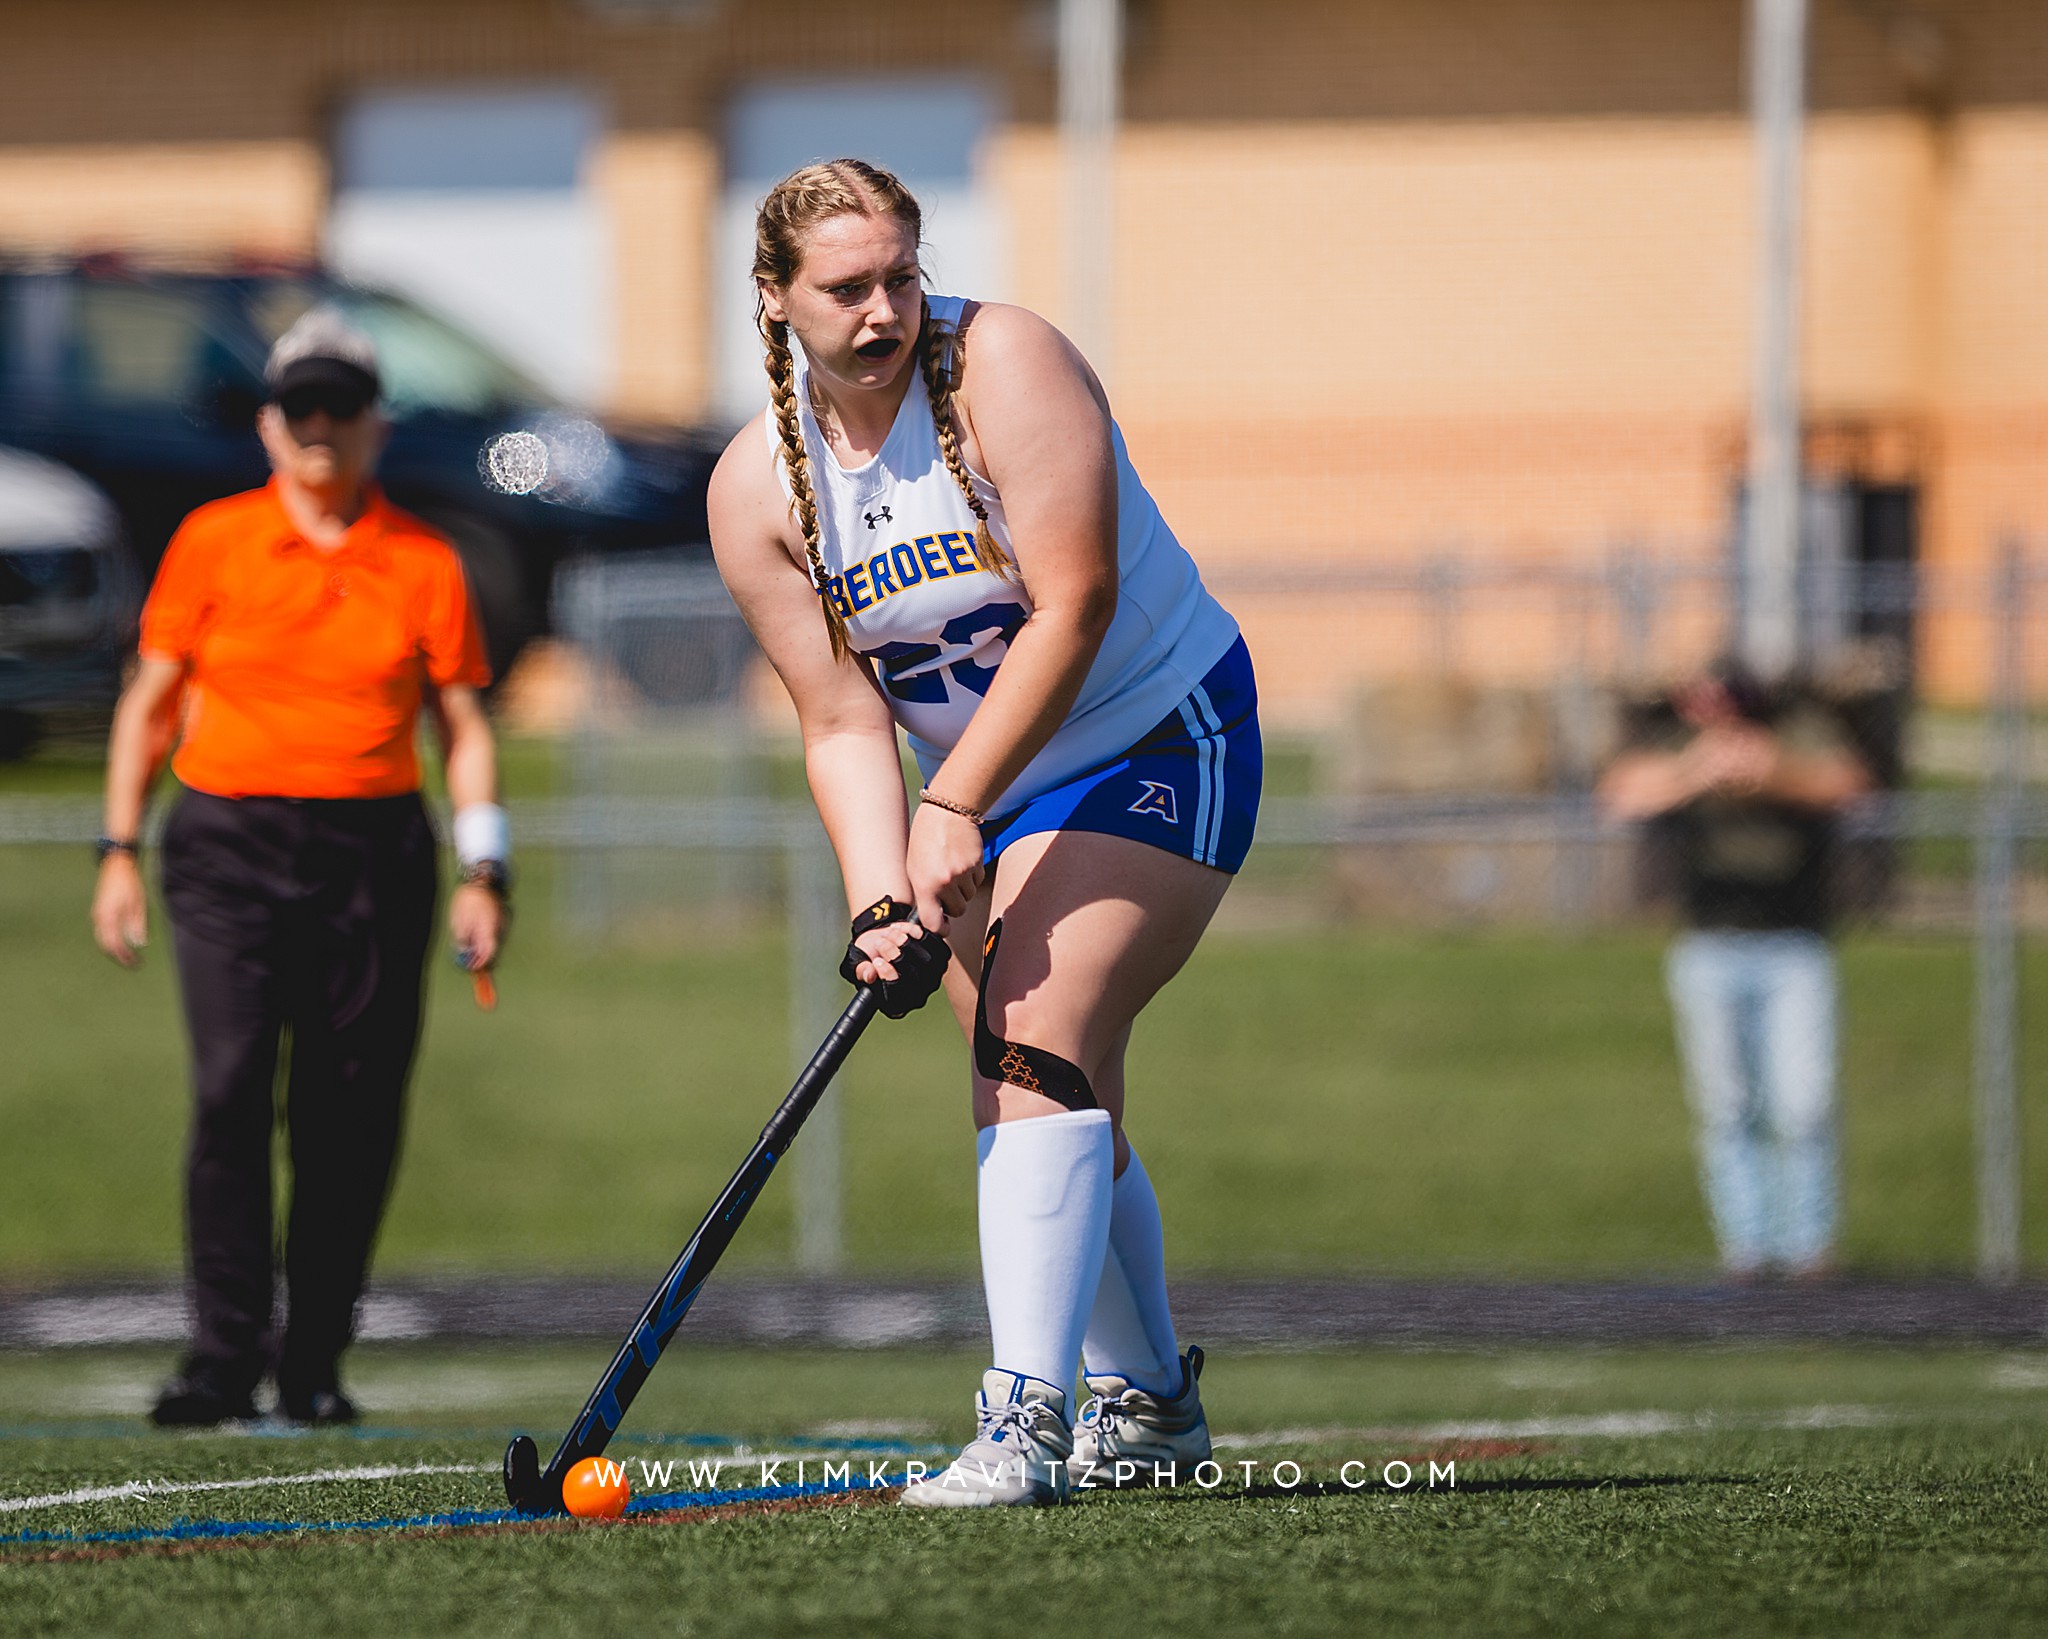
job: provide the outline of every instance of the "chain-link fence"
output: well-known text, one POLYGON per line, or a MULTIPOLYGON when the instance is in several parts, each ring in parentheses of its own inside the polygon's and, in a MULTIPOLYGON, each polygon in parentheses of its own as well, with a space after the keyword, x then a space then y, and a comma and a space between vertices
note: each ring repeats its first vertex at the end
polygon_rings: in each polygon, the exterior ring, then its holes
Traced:
MULTIPOLYGON (((1270 757, 1259 851, 1325 850, 1324 875, 1295 873, 1306 905, 1325 915, 1583 925, 1639 915, 1644 884, 1635 836, 1602 818, 1593 791, 1644 706, 1716 659, 1737 587, 1718 563, 1617 553, 1574 566, 1422 561, 1405 568, 1298 568, 1218 576, 1218 591, 1244 623, 1260 673, 1270 757)), ((701 561, 650 559, 579 566, 563 576, 558 625, 581 651, 588 682, 568 753, 569 793, 527 815, 527 825, 580 856, 563 909, 570 922, 591 931, 657 916, 673 900, 693 907, 780 894, 771 877, 736 864, 812 839, 789 712, 713 570, 701 561)), ((1976 922, 1975 876, 1959 847, 2037 836, 2048 815, 2029 796, 2029 702, 2048 689, 2033 629, 2048 618, 2048 574, 2013 543, 1990 572, 1949 573, 1889 564, 1811 576, 1807 693, 1828 705, 1875 776, 1876 792, 1849 812, 1844 828, 1869 856, 1842 909, 1887 925, 1963 930, 1976 922), (1922 683, 1930 655, 1940 655, 1948 685, 1937 693, 1922 683)))
MULTIPOLYGON (((1298 567, 1219 575, 1217 588, 1245 625, 1266 691, 1269 769, 1258 847, 1225 912, 1234 926, 1357 923, 1420 929, 1495 926, 1572 933, 1660 916, 1655 838, 1604 815, 1595 789, 1644 705, 1716 658, 1740 589, 1721 558, 1614 551, 1566 565, 1420 559, 1405 567, 1298 567)), ((1808 694, 1834 712, 1877 787, 1844 815, 1831 896, 1851 927, 1971 940, 1976 974, 1975 1067, 1983 1267, 2009 1273, 2017 1254, 2017 951, 2021 928, 2048 919, 2048 884, 2036 844, 2048 834, 2048 805, 2033 788, 2031 702, 2048 686, 2033 633, 2048 605, 2048 568, 2011 542, 1988 572, 1951 572, 1812 553, 1803 572, 1808 694)), ((802 1052, 831 1013, 830 954, 842 936, 836 879, 802 787, 792 718, 712 570, 698 560, 581 565, 563 578, 559 626, 578 645, 588 677, 564 797, 521 809, 524 841, 563 850, 561 914, 586 936, 703 922, 707 912, 787 918, 792 956, 792 1052, 802 1052)), ((821 1164, 807 1198, 825 1202, 802 1237, 809 1262, 830 1263, 836 1244, 829 1169, 821 1164)))
MULTIPOLYGON (((1671 914, 1653 900, 1655 848, 1602 812, 1596 789, 1641 703, 1716 656, 1737 588, 1713 557, 1610 552, 1549 566, 1447 558, 1358 569, 1280 566, 1213 577, 1249 635, 1265 698, 1268 776, 1257 845, 1221 916, 1234 932, 1389 930, 1422 942, 1489 928, 1536 943, 1631 935, 1671 914)), ((2022 936, 2048 924, 2048 802, 2036 781, 2048 671, 2039 629, 2048 612, 2048 559, 2012 542, 1981 572, 1883 565, 1834 575, 1825 627, 1809 622, 1812 692, 1836 706, 1879 785, 1844 816, 1838 896, 1850 929, 1875 940, 1918 940, 1967 962, 1975 1001, 1942 1012, 1942 1082, 1960 1099, 1963 1064, 1974 1087, 1980 1267, 2010 1274, 2019 1247, 2022 936)), ((765 924, 787 930, 790 1058, 805 1056, 833 1014, 845 915, 830 854, 804 788, 793 715, 709 564, 680 556, 576 565, 562 577, 557 617, 584 683, 574 725, 558 741, 561 787, 547 797, 509 791, 519 849, 549 860, 553 897, 526 907, 580 941, 671 940, 765 924)), ((799 1261, 823 1269, 840 1257, 835 1111, 829 1100, 800 1153, 799 1261)), ((83 841, 98 825, 91 797, 0 799, 0 842, 83 841)))

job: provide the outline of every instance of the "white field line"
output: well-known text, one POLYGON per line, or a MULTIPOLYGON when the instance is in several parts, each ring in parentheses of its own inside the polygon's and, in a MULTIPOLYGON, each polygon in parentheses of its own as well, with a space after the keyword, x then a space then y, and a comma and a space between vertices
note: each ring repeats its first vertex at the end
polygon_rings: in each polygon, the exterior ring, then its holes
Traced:
POLYGON ((493 1471, 495 1465, 440 1465, 418 1464, 368 1466, 239 1479, 195 1482, 139 1481, 109 1486, 85 1487, 66 1492, 26 1497, 0 1499, 0 1513, 12 1513, 79 1503, 176 1494, 257 1489, 272 1486, 311 1484, 356 1480, 376 1480, 428 1475, 481 1473, 493 1471))
MULTIPOLYGON (((1777 1413, 1731 1414, 1646 1411, 1504 1421, 1447 1422, 1399 1428, 1314 1427, 1214 1436, 1214 1448, 1228 1450, 1327 1443, 1346 1440, 1387 1442, 1635 1436, 1716 1430, 1780 1431, 1884 1426, 1899 1421, 1901 1414, 1889 1408, 1855 1405, 1819 1405, 1777 1413)), ((0 1498, 0 1515, 108 1500, 359 1480, 496 1472, 496 1465, 417 1465, 368 1466, 226 1480, 190 1482, 140 1481, 26 1497, 0 1498)), ((740 1447, 725 1454, 697 1459, 731 1466, 741 1475, 764 1466, 819 1462, 833 1454, 827 1449, 762 1453, 740 1447)), ((630 1474, 639 1457, 624 1460, 630 1474)))
MULTIPOLYGON (((0 1515, 83 1503, 193 1493, 260 1489, 268 1487, 436 1475, 496 1473, 497 1464, 418 1465, 367 1466, 225 1480, 189 1482, 137 1481, 26 1497, 0 1498, 0 1515)), ((764 1466, 806 1464, 808 1468, 835 1454, 828 1448, 813 1448, 798 1452, 755 1452, 743 1446, 729 1452, 702 1457, 698 1461, 732 1469, 741 1477, 764 1466)), ((641 1460, 637 1455, 619 1459, 631 1477, 641 1460)), ((775 1476, 773 1483, 794 1483, 794 1474, 775 1476)), ((678 1459, 676 1467, 687 1469, 687 1459, 678 1459)), ((901 1464, 901 1457, 880 1459, 901 1464)))
POLYGON ((1426 1441, 1592 1437, 1629 1437, 1673 1433, 1733 1430, 1760 1432, 1884 1426, 1900 1421, 1900 1413, 1889 1408, 1854 1405, 1821 1405, 1775 1413, 1738 1414, 1641 1411, 1502 1421, 1448 1422, 1397 1428, 1299 1428, 1214 1436, 1213 1445, 1221 1449, 1248 1449, 1261 1446, 1320 1444, 1339 1440, 1426 1441))

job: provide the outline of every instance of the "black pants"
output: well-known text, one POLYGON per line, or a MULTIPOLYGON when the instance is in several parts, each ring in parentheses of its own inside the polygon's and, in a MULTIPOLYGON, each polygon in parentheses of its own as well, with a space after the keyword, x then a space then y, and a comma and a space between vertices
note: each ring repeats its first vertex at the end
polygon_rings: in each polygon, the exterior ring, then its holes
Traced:
POLYGON ((234 1382, 253 1384, 274 1361, 279 1381, 313 1389, 330 1385, 336 1359, 347 1344, 398 1151, 405 1087, 420 1030, 422 977, 437 892, 435 839, 417 795, 359 800, 226 799, 193 792, 183 796, 162 838, 163 877, 189 1034, 196 1107, 187 1162, 187 1242, 198 1324, 191 1356, 234 1382), (281 1347, 273 1348, 272 1136, 280 1046, 290 1054, 284 1097, 292 1180, 284 1258, 290 1308, 281 1347))

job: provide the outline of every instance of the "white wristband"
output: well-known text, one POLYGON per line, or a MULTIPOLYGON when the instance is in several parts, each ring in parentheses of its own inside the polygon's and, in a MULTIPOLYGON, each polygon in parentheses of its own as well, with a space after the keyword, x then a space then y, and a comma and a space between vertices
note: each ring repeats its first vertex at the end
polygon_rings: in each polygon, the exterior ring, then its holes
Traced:
POLYGON ((465 866, 484 861, 507 862, 510 857, 509 825, 504 809, 495 803, 468 804, 454 814, 452 828, 454 845, 459 862, 465 866))

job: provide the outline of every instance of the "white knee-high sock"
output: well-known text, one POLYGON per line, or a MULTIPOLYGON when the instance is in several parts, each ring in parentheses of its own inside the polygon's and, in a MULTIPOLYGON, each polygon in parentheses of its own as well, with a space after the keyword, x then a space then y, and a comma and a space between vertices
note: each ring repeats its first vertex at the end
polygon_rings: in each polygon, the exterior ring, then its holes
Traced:
POLYGON ((1072 1416, 1075 1365, 1104 1262, 1110 1216, 1113 1146, 1108 1112, 1087 1110, 1000 1123, 978 1134, 978 1201, 983 1276, 993 1344, 993 1366, 1055 1383, 1068 1397, 1068 1414, 1072 1416))
POLYGON ((1179 1351, 1167 1294, 1163 1254, 1163 1228, 1157 1198, 1141 1161, 1133 1148, 1126 1171, 1113 1183, 1110 1225, 1103 1274, 1085 1332, 1083 1353, 1086 1370, 1093 1375, 1114 1374, 1151 1393, 1168 1397, 1180 1391, 1179 1351))

